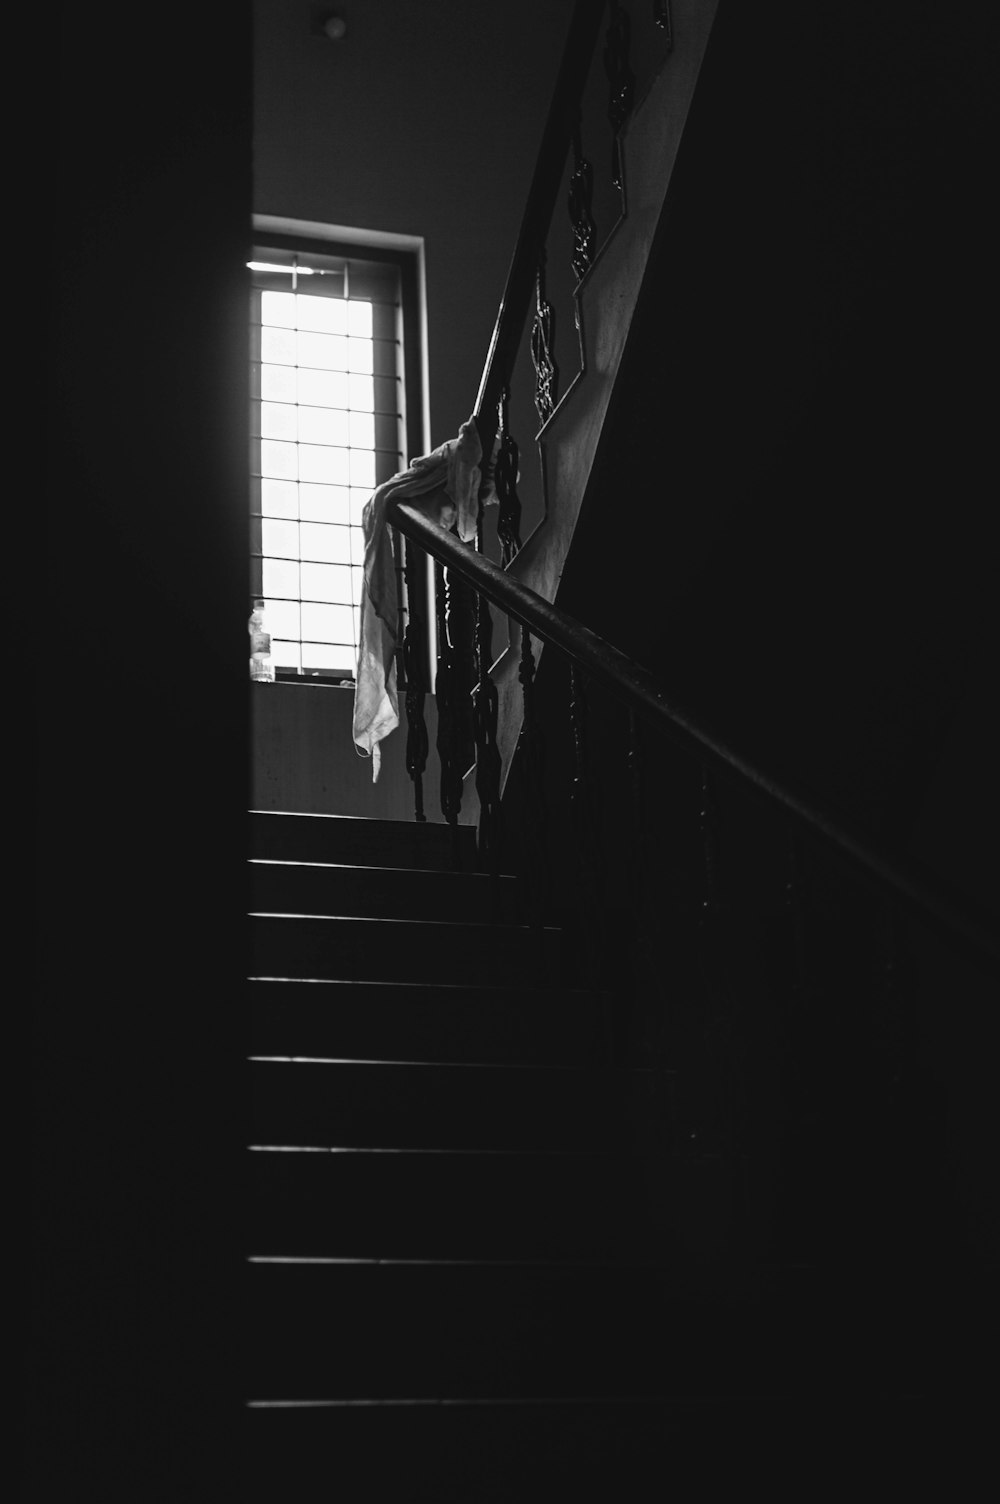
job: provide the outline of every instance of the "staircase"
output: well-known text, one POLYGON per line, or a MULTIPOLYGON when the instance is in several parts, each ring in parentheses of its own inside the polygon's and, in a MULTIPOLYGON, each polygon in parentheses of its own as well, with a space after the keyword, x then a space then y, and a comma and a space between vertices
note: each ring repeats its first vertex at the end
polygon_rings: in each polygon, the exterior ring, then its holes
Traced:
MULTIPOLYGON (((651 506, 646 470, 629 486, 609 485, 606 432, 640 346, 634 339, 669 185, 715 19, 713 0, 676 4, 677 49, 654 69, 619 140, 628 192, 593 262, 572 289, 580 367, 540 430, 545 516, 501 570, 461 544, 402 502, 392 519, 408 543, 444 567, 438 603, 438 659, 490 705, 476 734, 489 807, 497 806, 516 747, 526 786, 504 788, 504 824, 525 853, 568 789, 563 836, 588 804, 583 671, 618 698, 597 773, 608 796, 606 890, 593 910, 626 966, 594 967, 579 906, 587 881, 570 839, 559 839, 558 907, 543 926, 515 877, 479 874, 473 829, 310 815, 251 814, 247 1220, 244 1452, 254 1500, 642 1499, 682 1488, 733 1492, 753 1482, 798 1501, 835 1480, 844 1495, 864 1476, 893 1490, 972 1463, 987 1435, 978 1370, 995 1348, 989 1240, 971 1229, 987 1220, 976 1086, 962 1059, 986 993, 953 952, 938 962, 921 913, 895 903, 909 892, 839 826, 667 703, 666 670, 654 678, 594 634, 594 578, 604 577, 611 500, 651 506), (579 623, 555 603, 573 544, 587 543, 588 509, 594 531, 579 623), (597 989, 618 971, 632 974, 634 1018, 645 1012, 668 1045, 634 1037, 622 997, 597 989), (461 579, 512 626, 494 663, 487 611, 462 604, 461 579), (638 713, 681 743, 670 751, 638 731, 638 713), (536 700, 533 674, 544 641, 548 682, 536 700), (541 778, 537 734, 556 754, 541 778), (827 840, 850 871, 825 868, 827 840), (764 792, 763 830, 748 807, 764 792)), ((485 452, 507 424, 506 397, 540 270, 568 125, 554 106, 476 405, 485 452)), ((591 54, 580 55, 575 94, 561 72, 554 97, 575 111, 591 54)), ((515 463, 496 536, 516 535, 515 463)), ((649 337, 677 328, 669 280, 666 312, 649 337)), ((630 447, 648 463, 653 421, 630 447)), ((485 815, 482 853, 498 849, 485 815)))
POLYGON ((245 1349, 245 1451, 254 1499, 509 1499, 589 1496, 641 1477, 668 1454, 675 1479, 688 1467, 724 1485, 753 1459, 790 1476, 837 1432, 842 1463, 863 1445, 894 1449, 925 1422, 925 1383, 954 1352, 968 1312, 954 1291, 949 1312, 871 1261, 822 1270, 800 1263, 721 1268, 683 1254, 667 1210, 679 1187, 665 1151, 666 1080, 647 1065, 605 1065, 605 997, 588 988, 567 934, 525 924, 516 880, 473 872, 473 831, 459 827, 458 861, 449 827, 256 812, 251 815, 252 976, 247 983, 250 1131, 246 1192, 245 1349))

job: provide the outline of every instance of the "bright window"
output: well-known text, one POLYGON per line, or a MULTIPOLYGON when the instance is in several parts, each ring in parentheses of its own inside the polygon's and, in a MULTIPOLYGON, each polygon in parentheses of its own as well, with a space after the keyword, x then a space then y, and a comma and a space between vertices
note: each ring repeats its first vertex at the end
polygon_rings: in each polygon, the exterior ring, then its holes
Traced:
POLYGON ((373 489, 404 467, 405 404, 403 385, 401 278, 397 263, 339 256, 330 248, 291 249, 282 243, 256 245, 251 266, 251 597, 264 597, 277 675, 342 678, 355 671, 363 566, 362 509, 373 489))

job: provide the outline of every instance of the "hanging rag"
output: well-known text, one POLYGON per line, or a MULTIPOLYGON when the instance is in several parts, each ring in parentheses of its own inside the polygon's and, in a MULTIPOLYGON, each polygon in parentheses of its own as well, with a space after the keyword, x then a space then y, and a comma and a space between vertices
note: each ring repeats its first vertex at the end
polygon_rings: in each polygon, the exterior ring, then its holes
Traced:
POLYGON ((372 757, 374 783, 379 776, 381 754, 380 743, 399 723, 395 660, 399 639, 399 607, 391 531, 385 519, 390 501, 420 499, 419 508, 448 531, 455 527, 463 542, 475 540, 480 506, 497 503, 491 463, 484 483, 481 467, 482 449, 474 419, 462 424, 458 437, 442 444, 430 454, 412 460, 410 466, 377 488, 363 509, 364 566, 353 726, 353 736, 359 755, 372 757))

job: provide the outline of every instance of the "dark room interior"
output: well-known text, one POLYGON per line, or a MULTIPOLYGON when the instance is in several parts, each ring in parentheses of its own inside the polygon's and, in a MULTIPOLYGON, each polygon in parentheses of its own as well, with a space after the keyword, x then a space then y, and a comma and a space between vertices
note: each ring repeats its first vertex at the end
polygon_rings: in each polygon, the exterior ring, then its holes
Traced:
MULTIPOLYGON (((964 1498, 991 1449, 997 1352, 994 1024, 997 990, 997 588, 989 519, 996 490, 996 21, 981 3, 878 0, 859 8, 705 0, 406 5, 405 0, 276 0, 142 12, 113 1, 85 18, 59 5, 54 144, 46 157, 50 275, 45 507, 34 512, 50 675, 34 675, 35 955, 30 1037, 25 1499, 317 1501, 723 1498, 739 1487, 797 1498, 916 1485, 964 1498), (420 248, 423 406, 405 434, 437 448, 471 416, 492 441, 503 387, 520 456, 520 561, 501 561, 540 613, 523 630, 510 594, 492 602, 492 653, 475 634, 476 595, 448 568, 453 655, 439 646, 419 822, 405 760, 418 714, 412 665, 377 790, 351 745, 349 685, 247 684, 248 272, 261 218, 343 227, 420 248), (266 757, 299 757, 333 726, 343 749, 295 804, 259 802, 266 757), (336 865, 353 896, 319 909, 304 889, 248 886, 247 860, 336 865), (530 353, 541 256, 556 320, 557 407, 543 418, 530 353), (297 955, 270 940, 247 910, 341 917, 335 958, 303 927, 297 955), (567 202, 581 141, 592 166, 596 245, 581 277, 567 202), (336 1028, 291 980, 350 980, 336 1028), (297 729, 262 754, 265 695, 297 729), (472 745, 494 656, 500 719, 472 745), (441 810, 442 757, 458 768, 461 812, 441 810), (87 622, 88 666, 64 655, 71 618, 87 622), (250 1003, 248 969, 287 987, 250 1003), (344 1150, 247 1155, 248 1143, 344 1150)), ((478 556, 499 566, 508 503, 485 511, 478 556)), ((458 546, 397 511, 396 549, 458 546)))

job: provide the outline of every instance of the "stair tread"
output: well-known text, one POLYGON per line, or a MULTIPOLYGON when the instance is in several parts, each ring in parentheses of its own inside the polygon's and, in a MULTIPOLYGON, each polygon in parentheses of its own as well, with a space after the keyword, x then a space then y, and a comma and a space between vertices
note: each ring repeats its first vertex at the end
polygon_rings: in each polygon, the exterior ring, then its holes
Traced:
POLYGON ((519 1151, 506 1149, 484 1152, 453 1149, 294 1151, 261 1147, 248 1152, 245 1174, 247 1252, 260 1256, 506 1260, 598 1259, 647 1256, 657 1241, 646 1210, 648 1166, 641 1158, 605 1150, 519 1151))
POLYGON ((817 1392, 837 1393, 846 1382, 872 1393, 941 1384, 959 1340, 946 1323, 914 1323, 911 1303, 881 1284, 860 1302, 853 1286, 841 1291, 811 1272, 749 1292, 694 1293, 673 1282, 669 1271, 654 1267, 629 1269, 525 1266, 348 1266, 253 1264, 245 1269, 246 1307, 252 1315, 254 1341, 246 1372, 249 1391, 258 1398, 474 1395, 724 1394, 735 1384, 741 1391, 793 1396, 804 1383, 817 1392))
POLYGON ((516 922, 521 918, 520 888, 512 877, 492 878, 484 874, 376 865, 281 859, 251 858, 248 884, 254 911, 331 913, 416 920, 455 919, 491 925, 516 922))
POLYGON ((989 1446, 990 1427, 985 1413, 945 1419, 941 1399, 855 1395, 836 1402, 800 1391, 792 1396, 659 1397, 630 1395, 403 1398, 247 1406, 242 1417, 241 1453, 247 1461, 248 1498, 262 1501, 288 1496, 290 1457, 304 1497, 328 1493, 332 1457, 344 1498, 402 1498, 418 1504, 509 1504, 510 1500, 655 1498, 652 1480, 669 1476, 674 1492, 694 1496, 740 1494, 753 1473, 767 1478, 772 1497, 802 1498, 802 1479, 814 1476, 819 1456, 829 1480, 842 1480, 845 1497, 858 1478, 888 1466, 893 1483, 928 1480, 930 1464, 940 1469, 941 1495, 953 1492, 956 1467, 972 1482, 989 1446))
POLYGON ((450 984, 425 984, 403 981, 288 979, 249 978, 244 984, 248 1013, 244 1037, 248 1054, 372 1059, 381 1056, 394 1060, 559 1065, 592 1063, 600 1059, 601 1023, 608 1011, 608 995, 579 989, 450 984))
POLYGON ((247 912, 249 918, 328 920, 334 922, 348 921, 353 924, 390 925, 405 926, 419 932, 430 927, 469 931, 481 930, 492 940, 497 929, 528 936, 540 933, 556 936, 562 932, 558 927, 548 925, 537 927, 529 924, 506 921, 494 924, 477 919, 448 918, 420 919, 393 916, 315 912, 290 913, 285 911, 251 910, 247 912))
POLYGON ((435 822, 403 822, 323 814, 251 810, 249 814, 250 856, 257 858, 315 859, 377 865, 387 863, 407 868, 472 871, 476 866, 476 833, 472 826, 453 827, 435 822))
POLYGON ((335 980, 353 979, 512 984, 526 981, 536 986, 561 979, 562 934, 554 928, 539 930, 527 925, 491 925, 471 922, 414 920, 346 915, 277 914, 250 914, 252 975, 314 977, 335 980))
POLYGON ((252 1133, 257 1143, 349 1147, 549 1148, 594 1146, 625 1137, 632 1114, 652 1111, 660 1079, 651 1070, 605 1071, 583 1066, 537 1066, 376 1061, 370 1062, 272 1058, 248 1060, 252 1133))

